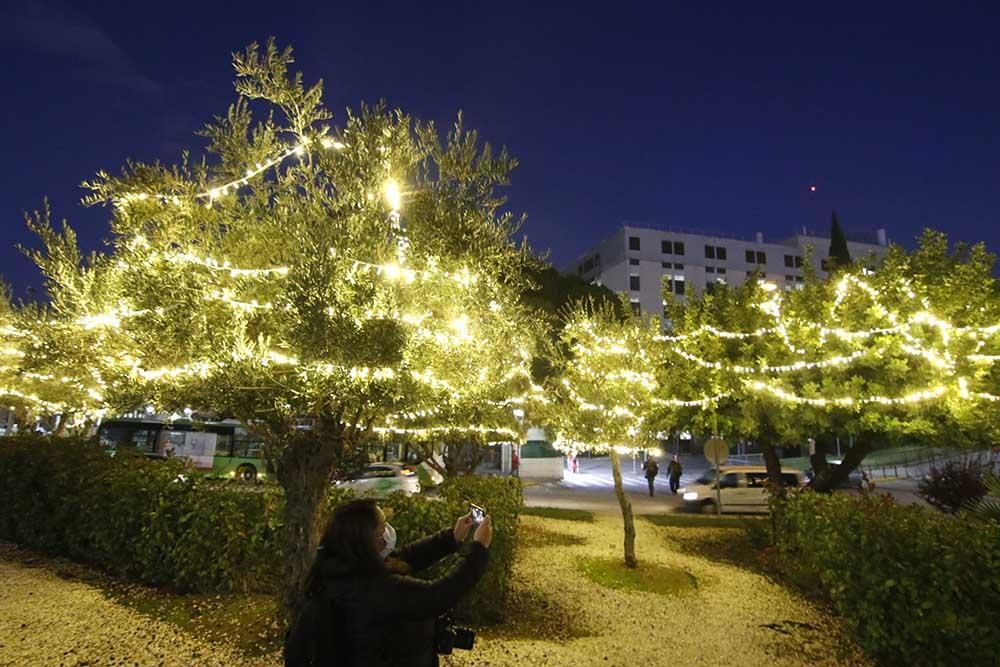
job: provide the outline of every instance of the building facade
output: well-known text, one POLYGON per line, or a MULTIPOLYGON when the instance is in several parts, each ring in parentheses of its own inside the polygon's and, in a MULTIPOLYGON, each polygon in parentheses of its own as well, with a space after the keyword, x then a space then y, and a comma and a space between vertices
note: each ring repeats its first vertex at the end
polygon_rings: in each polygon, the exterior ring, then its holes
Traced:
MULTIPOLYGON (((606 286, 616 293, 626 293, 637 311, 662 316, 664 300, 670 295, 679 298, 713 289, 717 283, 740 284, 757 271, 767 280, 790 290, 803 281, 805 261, 810 261, 819 276, 826 277, 825 263, 831 239, 805 233, 797 234, 779 242, 766 242, 760 232, 751 240, 684 232, 669 231, 626 225, 568 267, 568 271, 586 280, 606 286), (808 247, 812 248, 811 256, 807 252, 808 247)), ((884 256, 889 246, 885 229, 879 229, 871 242, 847 240, 851 258, 874 263, 884 256)))

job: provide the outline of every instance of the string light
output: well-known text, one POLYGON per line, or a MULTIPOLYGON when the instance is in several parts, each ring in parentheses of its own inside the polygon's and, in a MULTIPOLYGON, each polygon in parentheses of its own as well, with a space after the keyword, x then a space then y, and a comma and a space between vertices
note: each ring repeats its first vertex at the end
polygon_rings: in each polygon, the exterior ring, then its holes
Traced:
POLYGON ((420 428, 406 428, 390 426, 388 427, 373 427, 371 430, 377 433, 381 433, 404 434, 422 436, 452 432, 470 432, 484 434, 495 434, 507 436, 515 440, 519 440, 520 436, 517 432, 505 427, 473 426, 447 426, 420 428))
POLYGON ((839 355, 817 361, 797 361, 790 364, 750 366, 736 365, 730 365, 711 361, 677 348, 670 348, 674 353, 705 368, 720 370, 736 374, 752 374, 787 373, 801 370, 822 368, 845 365, 865 355, 868 351, 858 351, 845 355, 839 355))
POLYGON ((665 399, 654 397, 650 401, 655 404, 672 407, 702 407, 713 404, 722 399, 731 396, 731 392, 723 392, 710 396, 705 396, 701 398, 692 400, 676 399, 665 399))
MULTIPOLYGON (((279 165, 287 159, 293 156, 302 156, 306 153, 311 141, 308 137, 300 142, 266 161, 257 163, 252 167, 247 168, 242 177, 201 192, 195 193, 189 197, 198 200, 207 200, 207 205, 211 206, 216 200, 248 184, 251 179, 270 169, 279 165)), ((177 194, 134 192, 122 195, 114 200, 121 205, 128 205, 135 202, 156 201, 167 204, 180 205, 185 201, 177 194)), ((319 143, 325 149, 343 150, 346 146, 341 142, 325 137, 319 137, 319 143)))
POLYGON ((768 383, 756 381, 746 384, 753 391, 767 393, 786 402, 812 405, 820 407, 831 406, 849 407, 866 404, 903 405, 924 402, 944 396, 948 390, 946 386, 940 384, 929 388, 913 392, 897 397, 874 395, 856 398, 852 397, 818 398, 806 397, 798 395, 768 383))

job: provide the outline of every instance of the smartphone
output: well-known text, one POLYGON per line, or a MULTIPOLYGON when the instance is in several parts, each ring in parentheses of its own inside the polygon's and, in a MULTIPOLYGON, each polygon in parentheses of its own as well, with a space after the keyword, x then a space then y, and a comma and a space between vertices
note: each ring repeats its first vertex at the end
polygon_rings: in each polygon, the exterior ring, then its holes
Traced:
POLYGON ((473 524, 473 526, 477 526, 481 524, 485 517, 486 513, 484 509, 474 504, 470 504, 470 512, 473 524))

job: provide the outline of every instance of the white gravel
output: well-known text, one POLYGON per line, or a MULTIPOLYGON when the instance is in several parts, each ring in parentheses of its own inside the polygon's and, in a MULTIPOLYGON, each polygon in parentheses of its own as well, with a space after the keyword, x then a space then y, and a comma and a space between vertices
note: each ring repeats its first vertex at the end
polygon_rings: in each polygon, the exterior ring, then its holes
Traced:
POLYGON ((99 589, 85 583, 61 579, 47 569, 32 567, 8 560, 0 560, 0 666, 29 666, 34 667, 99 665, 142 666, 252 666, 278 663, 271 661, 255 662, 187 635, 168 623, 153 620, 107 599, 99 589))
MULTIPOLYGON (((512 596, 520 612, 506 624, 482 632, 473 651, 457 653, 441 661, 447 667, 520 665, 585 667, 590 665, 709 666, 869 665, 856 646, 842 635, 835 618, 784 588, 745 569, 679 551, 671 540, 672 531, 683 531, 689 539, 695 532, 716 529, 659 527, 637 519, 637 555, 640 560, 683 569, 698 579, 698 590, 677 597, 609 589, 592 582, 580 573, 575 562, 585 557, 621 557, 621 516, 600 514, 595 524, 523 516, 523 542, 515 569, 512 596)), ((202 641, 165 622, 157 621, 107 599, 99 589, 79 581, 62 579, 43 567, 30 567, 0 553, 0 666, 152 665, 157 666, 280 666, 278 655, 252 660, 228 650, 202 641)))
MULTIPOLYGON (((583 637, 560 637, 559 627, 541 630, 555 636, 547 641, 505 635, 503 629, 478 641, 474 651, 457 653, 442 662, 450 667, 478 665, 543 665, 548 666, 627 665, 716 666, 869 665, 858 648, 841 634, 836 621, 815 606, 765 578, 741 568, 676 551, 670 541, 671 530, 695 531, 707 529, 659 527, 638 519, 636 549, 639 560, 683 569, 698 578, 698 590, 680 597, 609 589, 592 582, 577 571, 575 562, 582 557, 622 557, 622 532, 620 515, 599 516, 594 524, 523 516, 524 531, 563 534, 550 545, 529 538, 515 566, 515 595, 531 596, 558 617, 557 625, 572 623, 583 637), (569 535, 583 543, 572 544, 569 535)), ((536 628, 546 625, 543 620, 533 622, 536 628)))

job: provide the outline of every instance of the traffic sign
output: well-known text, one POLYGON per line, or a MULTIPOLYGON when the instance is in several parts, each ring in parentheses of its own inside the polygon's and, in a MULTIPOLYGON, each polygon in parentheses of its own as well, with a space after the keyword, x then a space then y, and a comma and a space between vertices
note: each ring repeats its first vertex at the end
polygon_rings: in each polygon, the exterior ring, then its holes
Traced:
POLYGON ((726 463, 729 457, 729 447, 727 443, 721 439, 712 437, 704 443, 704 454, 708 461, 717 467, 726 463))

